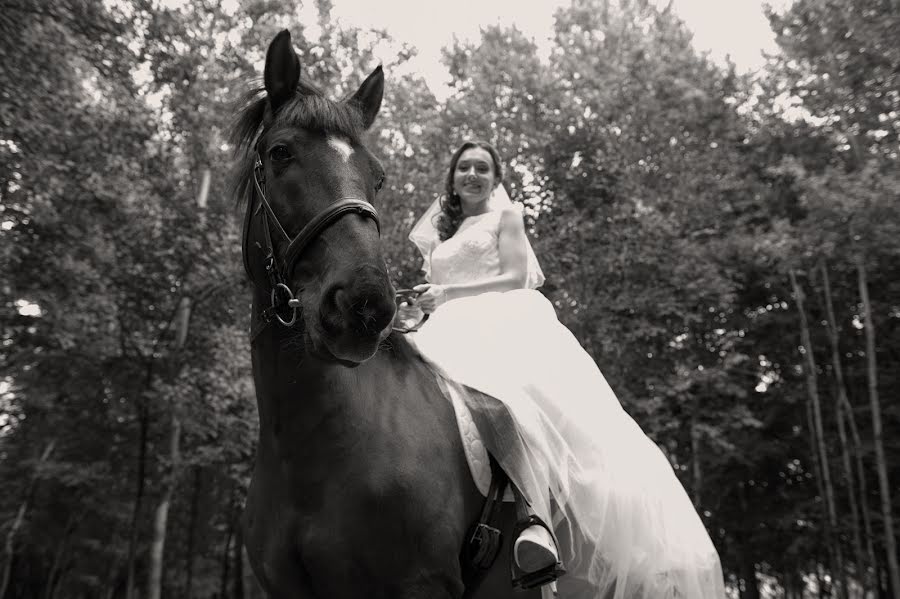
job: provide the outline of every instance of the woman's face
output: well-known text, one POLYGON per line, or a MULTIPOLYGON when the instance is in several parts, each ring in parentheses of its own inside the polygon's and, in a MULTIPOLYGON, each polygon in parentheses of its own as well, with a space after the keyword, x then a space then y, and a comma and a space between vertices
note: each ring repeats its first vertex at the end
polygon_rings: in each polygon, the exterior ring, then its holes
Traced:
POLYGON ((460 156, 455 168, 453 177, 454 189, 460 197, 464 213, 473 214, 483 211, 490 196, 496 184, 496 176, 492 158, 487 150, 477 147, 472 147, 464 151, 460 156))

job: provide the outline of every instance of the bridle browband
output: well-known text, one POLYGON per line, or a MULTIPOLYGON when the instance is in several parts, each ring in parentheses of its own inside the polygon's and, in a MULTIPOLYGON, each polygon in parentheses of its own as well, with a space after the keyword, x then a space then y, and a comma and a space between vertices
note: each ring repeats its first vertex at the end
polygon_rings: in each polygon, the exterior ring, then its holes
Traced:
MULTIPOLYGON (((291 238, 279 220, 265 194, 265 182, 261 157, 257 151, 253 172, 253 177, 256 193, 250 193, 243 229, 242 248, 244 267, 251 282, 258 286, 259 282, 253 279, 248 245, 252 218, 262 209, 262 225, 266 244, 263 264, 270 288, 270 306, 254 316, 251 325, 251 343, 272 320, 276 320, 285 327, 293 326, 297 320, 300 303, 294 292, 287 283, 295 265, 306 248, 326 229, 347 214, 356 213, 373 219, 380 235, 381 229, 378 213, 370 203, 356 198, 342 198, 329 206, 310 220, 295 237, 291 238), (289 245, 282 259, 277 256, 271 236, 271 223, 289 245), (281 313, 285 307, 290 309, 289 318, 282 318, 281 313), (254 206, 257 196, 260 201, 259 206, 254 206)), ((258 247, 263 247, 256 241, 258 247)))

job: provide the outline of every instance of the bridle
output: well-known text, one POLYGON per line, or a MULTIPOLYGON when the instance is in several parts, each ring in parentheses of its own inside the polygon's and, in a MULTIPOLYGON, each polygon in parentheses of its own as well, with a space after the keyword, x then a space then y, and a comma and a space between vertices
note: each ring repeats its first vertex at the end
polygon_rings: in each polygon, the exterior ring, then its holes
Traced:
MULTIPOLYGON (((381 229, 378 213, 370 203, 356 198, 343 198, 330 205, 306 224, 293 239, 280 222, 265 193, 265 181, 262 159, 257 151, 253 171, 253 178, 256 194, 251 193, 244 219, 242 238, 242 253, 245 270, 250 281, 257 285, 253 278, 249 250, 251 219, 262 210, 262 226, 265 238, 264 249, 257 240, 256 245, 264 250, 263 265, 270 289, 270 305, 252 317, 250 331, 251 343, 270 322, 276 321, 285 327, 292 327, 297 321, 301 306, 300 301, 287 283, 295 265, 308 245, 326 229, 345 215, 351 213, 361 214, 374 220, 379 234, 381 229), (288 244, 283 259, 277 256, 271 236, 270 220, 288 244), (283 318, 281 314, 285 307, 290 310, 289 318, 283 318), (257 196, 260 202, 256 206, 257 196)), ((394 299, 402 306, 410 306, 419 293, 410 289, 397 289, 394 299)), ((393 330, 404 334, 417 331, 430 317, 425 313, 416 323, 408 326, 394 324, 393 330)))
POLYGON ((270 305, 255 316, 251 325, 251 342, 274 319, 285 327, 291 327, 296 323, 300 309, 300 301, 287 283, 295 265, 306 248, 326 229, 347 214, 354 213, 369 217, 374 220, 380 236, 381 228, 378 213, 370 203, 353 197, 343 198, 331 204, 307 223, 295 237, 291 237, 280 222, 265 194, 265 181, 262 159, 257 151, 252 177, 257 194, 250 193, 243 226, 242 250, 244 266, 248 276, 253 283, 259 285, 253 278, 249 251, 251 219, 262 210, 262 226, 265 237, 265 247, 256 242, 257 246, 264 250, 263 265, 270 289, 270 305), (271 223, 288 244, 284 256, 278 257, 271 237, 271 223), (291 311, 286 317, 282 317, 285 307, 291 311), (260 200, 256 206, 256 197, 260 200))

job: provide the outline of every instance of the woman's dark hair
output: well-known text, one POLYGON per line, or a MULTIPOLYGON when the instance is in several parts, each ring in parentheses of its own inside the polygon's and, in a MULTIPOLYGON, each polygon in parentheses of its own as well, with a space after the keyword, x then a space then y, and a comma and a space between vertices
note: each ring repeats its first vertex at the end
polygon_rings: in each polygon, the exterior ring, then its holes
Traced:
POLYGON ((455 234, 464 218, 460 198, 453 188, 454 174, 459 160, 462 153, 471 148, 480 148, 486 150, 490 155, 493 162, 496 184, 502 183, 503 177, 503 170, 497 150, 489 143, 482 141, 467 141, 460 146, 452 156, 448 173, 445 182, 445 194, 440 200, 441 210, 435 217, 434 225, 439 234, 440 241, 445 241, 455 234))

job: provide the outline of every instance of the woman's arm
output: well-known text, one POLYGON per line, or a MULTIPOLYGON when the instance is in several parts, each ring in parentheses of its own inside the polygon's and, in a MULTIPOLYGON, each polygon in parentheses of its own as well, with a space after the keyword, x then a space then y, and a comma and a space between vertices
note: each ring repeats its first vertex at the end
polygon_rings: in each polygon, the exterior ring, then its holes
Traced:
POLYGON ((422 292, 416 303, 424 312, 430 312, 443 302, 453 299, 494 291, 498 292, 524 288, 527 278, 527 242, 523 216, 519 210, 511 207, 503 210, 500 221, 498 240, 501 274, 476 281, 458 284, 440 285, 428 284, 416 286, 414 290, 422 292))

